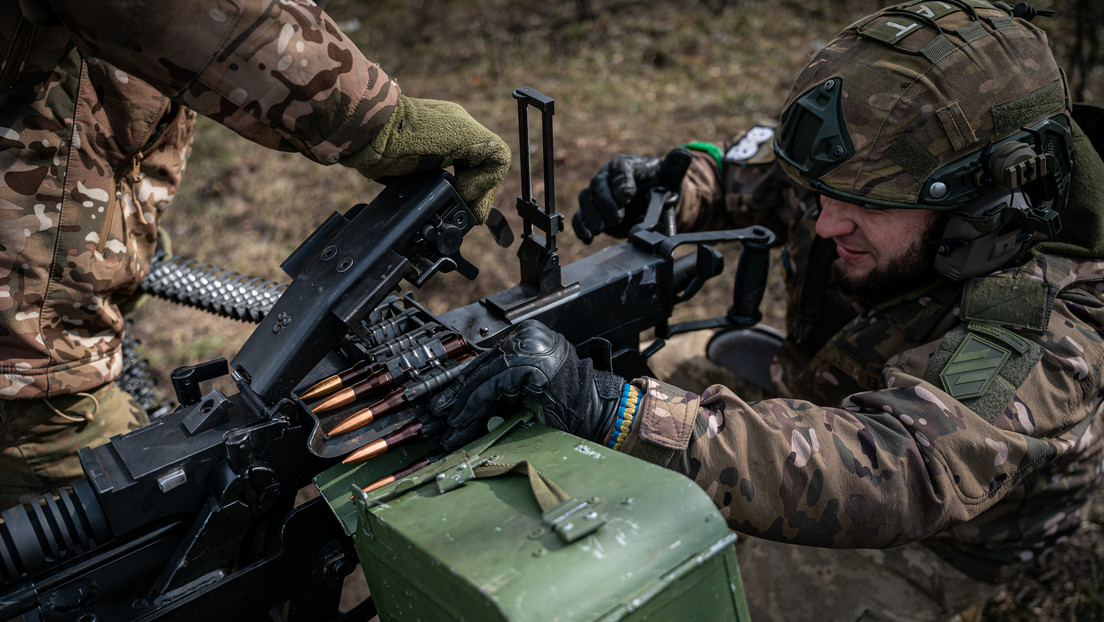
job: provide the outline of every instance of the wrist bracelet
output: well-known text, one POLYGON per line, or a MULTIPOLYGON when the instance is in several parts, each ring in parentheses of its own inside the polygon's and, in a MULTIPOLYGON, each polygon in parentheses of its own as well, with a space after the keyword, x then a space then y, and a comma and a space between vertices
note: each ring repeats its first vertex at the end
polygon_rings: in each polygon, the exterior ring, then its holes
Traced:
POLYGON ((626 382, 619 402, 608 446, 617 451, 631 431, 635 418, 640 392, 638 388, 626 382))

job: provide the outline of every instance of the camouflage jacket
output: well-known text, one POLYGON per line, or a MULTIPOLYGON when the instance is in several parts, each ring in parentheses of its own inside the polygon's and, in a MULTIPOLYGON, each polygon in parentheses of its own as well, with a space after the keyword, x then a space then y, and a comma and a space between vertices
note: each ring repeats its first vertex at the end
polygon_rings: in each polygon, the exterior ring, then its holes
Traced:
POLYGON ((398 86, 359 52, 323 11, 306 1, 241 0, 133 3, 109 0, 90 6, 73 1, 0 0, 0 275, 0 398, 28 398, 83 391, 113 379, 121 369, 120 342, 124 328, 117 304, 133 293, 145 274, 155 248, 158 219, 173 197, 183 172, 196 112, 210 117, 251 140, 276 149, 298 152, 327 165, 366 146, 389 118, 398 96, 398 86))
POLYGON ((1075 531, 1092 485, 1100 479, 1104 422, 1099 413, 1104 395, 1104 262, 1037 255, 1025 264, 959 283, 943 280, 872 309, 840 298, 817 267, 831 264, 812 231, 819 210, 815 197, 799 192, 772 161, 768 141, 743 148, 739 161, 725 162, 726 181, 719 181, 713 158, 698 156, 690 177, 697 205, 684 206, 683 223, 703 226, 733 225, 766 205, 775 206, 758 219, 772 223, 786 241, 782 260, 789 305, 789 334, 773 366, 779 398, 748 403, 721 385, 695 395, 650 378, 633 380, 644 392, 640 418, 624 449, 683 472, 701 485, 721 509, 733 530, 770 539, 823 547, 882 548, 920 540, 970 575, 993 582, 1009 578, 1025 562, 1075 531), (728 210, 710 210, 706 205, 721 195, 728 210))

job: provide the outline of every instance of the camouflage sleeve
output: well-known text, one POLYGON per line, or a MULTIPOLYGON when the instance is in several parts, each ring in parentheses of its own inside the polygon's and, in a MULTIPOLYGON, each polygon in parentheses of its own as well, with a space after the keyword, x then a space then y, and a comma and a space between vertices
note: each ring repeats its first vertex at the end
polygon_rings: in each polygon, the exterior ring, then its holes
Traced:
POLYGON ((368 60, 320 8, 305 0, 168 0, 161 2, 104 1, 91 10, 86 2, 75 0, 49 0, 49 5, 85 52, 145 81, 174 100, 233 129, 250 140, 275 149, 300 152, 319 163, 334 163, 368 144, 390 116, 398 96, 398 87, 379 67, 368 60))
POLYGON ((708 153, 693 151, 694 157, 680 189, 678 230, 685 231, 714 230, 762 225, 771 229, 784 241, 806 212, 816 201, 809 201, 809 194, 794 184, 776 162, 773 150, 774 122, 765 122, 755 126, 739 137, 723 145, 723 157, 720 163, 708 153))
POLYGON ((757 125, 735 140, 725 144, 724 169, 724 210, 729 226, 744 227, 754 225, 766 226, 777 234, 781 241, 786 241, 807 211, 816 204, 811 194, 794 184, 777 163, 773 149, 773 142, 776 122, 765 122, 757 125))
POLYGON ((1099 446, 1096 389, 1085 389, 1104 362, 1099 344, 1064 338, 1052 342, 1006 406, 987 418, 976 412, 921 376, 937 344, 918 348, 891 360, 883 375, 888 388, 851 395, 838 407, 823 407, 801 400, 773 399, 748 404, 722 386, 711 386, 699 396, 648 378, 633 381, 644 390, 640 419, 623 449, 679 471, 696 481, 714 500, 732 529, 765 538, 807 545, 847 548, 881 548, 919 540, 974 517, 994 505, 1024 479, 1058 459, 1088 454, 1090 446, 1099 446))
POLYGON ((679 231, 702 231, 715 230, 724 228, 723 192, 722 175, 716 159, 709 154, 699 151, 692 151, 693 158, 680 187, 677 227, 679 231))

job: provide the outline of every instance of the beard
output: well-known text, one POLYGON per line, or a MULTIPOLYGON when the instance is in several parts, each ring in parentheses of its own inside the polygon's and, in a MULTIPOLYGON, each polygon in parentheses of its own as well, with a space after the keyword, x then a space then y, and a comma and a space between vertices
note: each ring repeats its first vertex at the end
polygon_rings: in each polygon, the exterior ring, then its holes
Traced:
POLYGON ((837 258, 832 265, 832 274, 841 291, 845 294, 870 304, 876 304, 893 299, 936 279, 939 275, 934 266, 935 250, 928 242, 935 238, 937 232, 942 230, 946 220, 938 217, 924 233, 921 239, 915 242, 902 253, 888 262, 886 266, 874 269, 859 278, 846 273, 843 260, 837 258))

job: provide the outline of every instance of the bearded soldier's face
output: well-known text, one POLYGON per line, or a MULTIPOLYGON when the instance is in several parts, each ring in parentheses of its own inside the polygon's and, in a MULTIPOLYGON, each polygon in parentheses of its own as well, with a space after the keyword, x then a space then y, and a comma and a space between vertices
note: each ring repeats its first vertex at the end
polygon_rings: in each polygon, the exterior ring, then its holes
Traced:
POLYGON ((925 283, 936 275, 933 265, 934 258, 933 251, 925 244, 937 234, 938 215, 933 211, 916 209, 869 209, 824 196, 820 198, 821 210, 816 226, 817 235, 835 242, 838 257, 833 266, 834 274, 845 292, 872 302, 886 300, 925 283))

